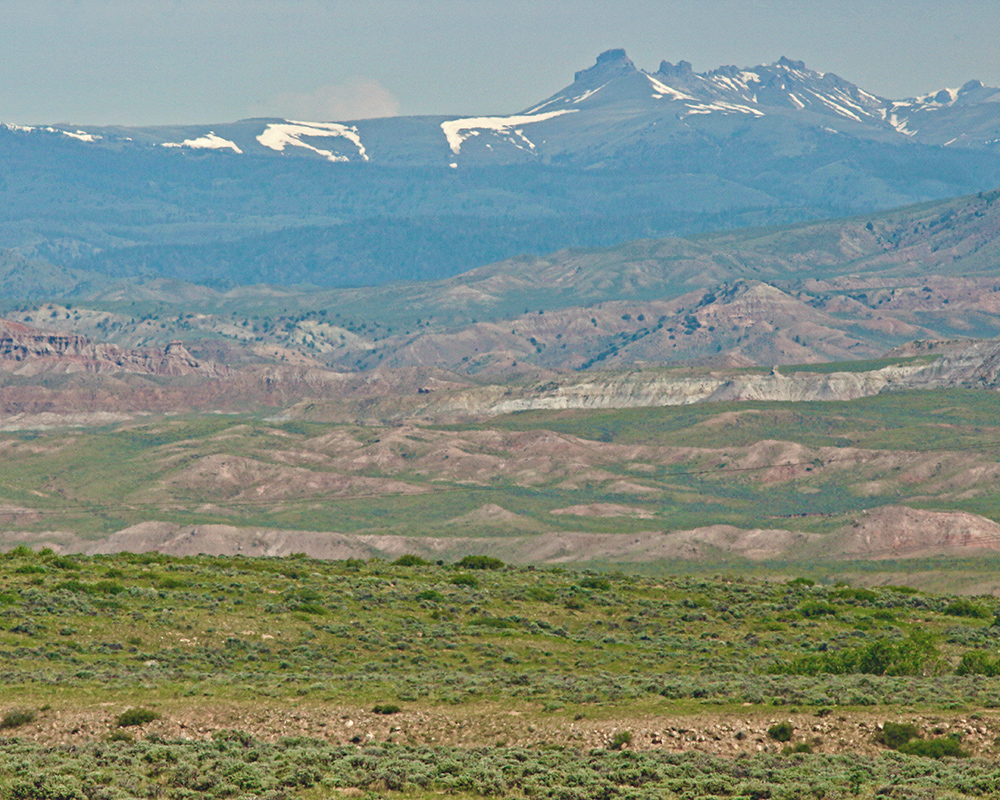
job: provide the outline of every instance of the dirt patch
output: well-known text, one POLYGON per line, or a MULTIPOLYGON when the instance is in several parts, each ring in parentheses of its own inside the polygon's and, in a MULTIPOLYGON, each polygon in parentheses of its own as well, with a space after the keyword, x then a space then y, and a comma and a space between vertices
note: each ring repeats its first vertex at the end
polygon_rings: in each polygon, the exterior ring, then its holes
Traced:
POLYGON ((593 517, 622 517, 620 516, 648 519, 652 518, 656 515, 647 509, 609 503, 592 503, 551 510, 550 513, 556 515, 567 515, 593 517))
POLYGON ((477 509, 461 516, 448 520, 447 524, 459 524, 475 522, 480 523, 487 523, 537 527, 537 523, 529 518, 519 515, 495 504, 485 504, 477 509))
POLYGON ((899 506, 888 506, 864 513, 849 526, 833 534, 824 547, 830 555, 859 556, 875 559, 915 558, 936 555, 973 555, 980 553, 1000 551, 1000 524, 980 516, 964 512, 943 512, 922 510, 899 506))
POLYGON ((167 489, 182 488, 202 493, 206 491, 231 499, 261 501, 316 495, 331 496, 367 496, 381 494, 413 494, 425 492, 427 488, 397 480, 351 475, 264 462, 256 459, 229 455, 211 455, 200 459, 165 482, 167 489))

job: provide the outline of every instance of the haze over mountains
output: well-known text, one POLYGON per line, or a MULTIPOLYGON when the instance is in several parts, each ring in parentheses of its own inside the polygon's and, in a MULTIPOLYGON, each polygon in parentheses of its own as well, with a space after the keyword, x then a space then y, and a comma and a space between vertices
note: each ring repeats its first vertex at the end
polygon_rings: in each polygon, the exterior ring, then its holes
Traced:
POLYGON ((154 275, 221 287, 251 283, 354 285, 446 277, 520 253, 545 253, 569 246, 611 245, 627 240, 844 215, 991 189, 1000 184, 1000 92, 976 81, 916 98, 889 100, 789 59, 751 68, 724 67, 699 75, 683 62, 648 72, 637 69, 622 50, 611 50, 557 94, 517 113, 492 113, 473 118, 419 117, 313 122, 267 119, 205 125, 137 129, 0 125, 0 245, 62 266, 114 276, 154 275))

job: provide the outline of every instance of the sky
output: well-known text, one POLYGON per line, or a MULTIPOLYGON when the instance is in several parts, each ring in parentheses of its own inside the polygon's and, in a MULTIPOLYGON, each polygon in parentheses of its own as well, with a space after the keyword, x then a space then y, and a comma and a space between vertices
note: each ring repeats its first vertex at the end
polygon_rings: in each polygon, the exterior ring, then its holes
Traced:
POLYGON ((401 114, 504 114, 526 109, 572 82, 574 72, 591 66, 600 51, 623 46, 638 67, 655 72, 661 60, 691 62, 699 72, 723 65, 752 66, 788 56, 822 72, 833 72, 875 94, 896 99, 961 85, 974 77, 1000 87, 1000 4, 995 0, 499 0, 69 0, 0 0, 0 122, 23 124, 149 125, 226 122, 260 115, 331 121, 401 114))

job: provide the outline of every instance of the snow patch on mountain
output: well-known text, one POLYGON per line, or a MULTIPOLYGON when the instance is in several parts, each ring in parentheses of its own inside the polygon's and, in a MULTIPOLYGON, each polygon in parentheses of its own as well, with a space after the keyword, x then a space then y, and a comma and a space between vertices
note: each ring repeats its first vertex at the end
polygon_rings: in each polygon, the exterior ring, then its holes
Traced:
POLYGON ((537 114, 528 114, 505 117, 483 117, 459 119, 442 122, 441 127, 451 150, 455 154, 459 154, 463 143, 470 137, 480 135, 480 131, 490 131, 502 135, 506 135, 511 143, 520 148, 534 150, 536 145, 526 137, 520 127, 529 124, 539 122, 570 113, 575 113, 578 109, 563 109, 537 114))
POLYGON ((761 117, 765 116, 764 112, 752 107, 740 104, 730 103, 722 101, 710 103, 686 103, 688 111, 684 116, 707 114, 715 112, 720 112, 728 114, 737 113, 748 114, 757 117, 761 117))
POLYGON ((959 89, 946 88, 935 92, 915 98, 914 102, 919 106, 923 108, 930 108, 948 106, 952 105, 958 98, 959 94, 959 89))
POLYGON ((14 131, 29 133, 36 131, 41 131, 49 133, 58 133, 80 141, 91 143, 95 142, 103 138, 102 136, 88 133, 81 130, 72 131, 60 129, 51 126, 40 127, 27 126, 5 123, 1 126, 9 130, 14 131))
POLYGON ((270 149, 281 152, 288 146, 301 147, 314 152, 333 162, 346 162, 350 160, 348 156, 318 147, 303 140, 303 137, 336 137, 348 139, 356 148, 361 160, 368 161, 369 157, 361 141, 358 129, 353 126, 348 126, 338 123, 303 122, 301 121, 287 120, 280 123, 269 123, 265 131, 255 138, 260 144, 270 149))
POLYGON ((694 100, 695 98, 690 95, 673 88, 659 81, 651 75, 646 74, 647 78, 653 86, 656 92, 652 96, 657 99, 668 97, 673 100, 694 100))
POLYGON ((845 117, 854 121, 861 122, 861 118, 856 114, 833 100, 829 97, 814 91, 809 92, 814 96, 822 103, 839 115, 845 117))
MULTIPOLYGON (((909 120, 908 117, 899 118, 899 117, 895 112, 889 114, 888 121, 891 126, 900 133, 909 137, 913 137, 917 132, 908 129, 907 124, 909 120)), ((900 106, 906 107, 910 104, 893 103, 893 108, 900 106)))
POLYGON ((592 96, 604 88, 607 84, 604 84, 596 88, 589 90, 578 96, 568 101, 573 104, 578 104, 592 96))
POLYGON ((81 130, 73 131, 60 130, 59 132, 66 136, 85 142, 92 143, 104 137, 87 133, 81 130))
POLYGON ((192 139, 187 139, 179 143, 169 142, 161 144, 163 147, 174 148, 207 149, 229 149, 240 155, 243 151, 233 142, 216 135, 212 130, 209 133, 203 136, 192 139))

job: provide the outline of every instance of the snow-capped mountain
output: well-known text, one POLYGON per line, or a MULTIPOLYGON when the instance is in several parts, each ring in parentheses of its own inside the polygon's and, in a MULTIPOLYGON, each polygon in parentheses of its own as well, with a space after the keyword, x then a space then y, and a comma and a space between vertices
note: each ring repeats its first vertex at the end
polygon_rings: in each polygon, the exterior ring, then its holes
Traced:
POLYGON ((333 162, 401 162, 458 166, 464 162, 557 161, 586 162, 613 158, 629 160, 629 145, 643 149, 696 135, 718 135, 720 125, 728 131, 735 122, 758 122, 764 129, 795 127, 816 134, 834 134, 889 142, 905 140, 951 147, 995 148, 1000 141, 1000 91, 973 80, 958 89, 944 89, 921 97, 895 100, 878 97, 831 73, 819 72, 783 57, 773 64, 746 68, 727 66, 696 74, 688 62, 662 62, 656 73, 638 69, 621 49, 602 52, 594 66, 576 73, 573 84, 520 113, 462 118, 416 117, 330 122, 265 119, 218 125, 126 129, 5 126, 12 132, 69 138, 89 144, 151 146, 185 150, 212 150, 229 154, 301 155, 333 162))
POLYGON ((561 91, 520 111, 472 116, 424 116, 328 121, 253 119, 229 123, 141 128, 0 124, 0 247, 92 275, 169 277, 221 286, 253 282, 352 285, 444 277, 518 254, 610 245, 630 240, 847 215, 995 189, 1000 185, 1000 91, 975 81, 915 98, 893 100, 879 97, 835 75, 783 58, 770 65, 695 73, 688 63, 662 63, 654 73, 638 69, 623 50, 608 50, 561 91))

